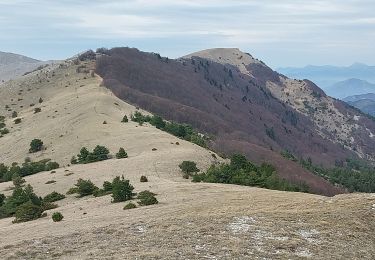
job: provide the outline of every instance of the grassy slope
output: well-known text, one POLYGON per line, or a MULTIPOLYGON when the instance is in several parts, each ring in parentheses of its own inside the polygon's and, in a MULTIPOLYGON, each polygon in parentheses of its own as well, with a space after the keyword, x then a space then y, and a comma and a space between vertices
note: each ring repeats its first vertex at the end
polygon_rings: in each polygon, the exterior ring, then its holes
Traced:
MULTIPOLYGON (((48 83, 42 75, 42 84, 38 81, 33 84, 33 78, 28 78, 23 88, 22 101, 14 101, 18 106, 23 105, 25 109, 17 109, 24 122, 14 127, 11 133, 0 139, 0 147, 7 147, 1 155, 0 160, 8 164, 13 161, 22 161, 27 155, 28 144, 32 138, 40 137, 46 142, 47 150, 35 155, 33 159, 50 158, 67 165, 71 156, 83 145, 93 146, 98 143, 109 147, 113 153, 122 145, 129 153, 129 159, 107 161, 85 165, 76 165, 58 169, 56 173, 44 172, 25 178, 35 189, 36 193, 43 196, 55 190, 63 193, 74 184, 78 178, 89 178, 99 185, 117 175, 124 174, 134 185, 137 191, 148 189, 156 193, 160 204, 126 211, 122 210, 124 203, 110 204, 110 196, 95 198, 89 197, 80 199, 70 196, 59 202, 59 209, 48 211, 48 217, 27 223, 11 224, 11 219, 0 220, 0 250, 2 258, 60 258, 71 259, 140 258, 167 259, 188 258, 192 259, 213 258, 296 258, 305 257, 324 258, 328 255, 338 258, 370 258, 375 252, 373 234, 375 230, 374 211, 375 195, 342 195, 331 198, 308 194, 281 192, 231 185, 209 184, 195 184, 181 178, 177 165, 183 160, 195 160, 202 170, 214 160, 209 151, 171 136, 147 125, 141 127, 133 123, 124 124, 118 123, 124 114, 130 114, 135 108, 119 100, 99 85, 100 79, 76 73, 75 66, 57 70, 48 83), (44 99, 41 113, 34 115, 29 103, 37 103, 40 96, 44 99), (61 211, 65 218, 61 223, 53 223, 50 217, 53 211, 61 211), (139 183, 140 174, 150 177, 148 183, 139 183), (55 184, 44 184, 50 180, 56 180, 55 184), (109 124, 103 125, 104 119, 109 124)), ((1 109, 13 99, 17 100, 19 86, 13 85, 1 90, 1 109)), ((1 183, 0 193, 8 193, 9 183, 1 183)))

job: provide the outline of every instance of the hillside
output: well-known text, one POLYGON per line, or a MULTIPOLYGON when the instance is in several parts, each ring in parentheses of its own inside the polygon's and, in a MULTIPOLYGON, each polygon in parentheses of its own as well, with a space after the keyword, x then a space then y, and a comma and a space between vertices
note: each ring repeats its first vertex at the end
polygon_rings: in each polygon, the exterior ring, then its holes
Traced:
POLYGON ((47 63, 41 61, 24 56, 16 54, 3 52, 0 51, 0 84, 11 79, 13 79, 23 75, 23 74, 31 71, 37 68, 37 67, 45 65, 47 63))
MULTIPOLYGON (((228 184, 194 183, 183 178, 178 165, 184 160, 194 160, 203 172, 211 165, 225 161, 218 154, 164 132, 146 123, 142 125, 134 122, 120 123, 123 116, 139 111, 145 114, 150 113, 116 97, 112 92, 103 86, 106 80, 92 73, 96 66, 104 66, 93 61, 67 61, 52 65, 5 84, 0 89, 0 115, 5 115, 5 125, 11 131, 0 138, 0 146, 4 148, 0 156, 0 161, 8 165, 14 162, 22 163, 27 156, 33 161, 50 158, 58 162, 61 167, 53 171, 46 171, 25 177, 26 183, 32 185, 37 195, 44 196, 54 191, 64 194, 73 186, 79 178, 89 179, 98 186, 116 176, 123 175, 135 186, 135 192, 149 190, 155 193, 160 204, 123 211, 124 203, 111 203, 111 196, 96 197, 90 196, 79 198, 72 194, 57 202, 59 208, 46 211, 47 216, 29 222, 12 224, 13 217, 0 220, 0 254, 2 259, 193 259, 211 258, 215 259, 274 258, 291 259, 320 258, 356 258, 369 259, 375 254, 374 225, 375 196, 371 194, 346 194, 329 197, 310 194, 277 191, 228 184), (122 146, 128 151, 129 159, 113 159, 87 164, 70 165, 70 159, 84 146, 92 149, 96 144, 105 145, 113 155, 122 146), (44 141, 45 149, 32 155, 28 152, 30 141, 37 137, 44 141), (65 216, 61 222, 52 222, 51 214, 60 211, 65 216), (12 115, 15 110, 22 122, 15 124, 12 115), (140 175, 146 175, 149 182, 140 182, 140 175), (40 108, 41 112, 35 113, 35 108, 40 108)), ((278 154, 261 145, 244 142, 243 150, 253 148, 253 156, 259 156, 258 160, 271 160, 294 172, 295 176, 316 185, 317 191, 331 195, 343 191, 304 170, 295 163, 287 161, 278 154)), ((180 61, 161 61, 153 54, 142 54, 137 61, 145 59, 152 69, 165 67, 190 70, 180 61), (153 62, 159 66, 153 67, 153 62)), ((134 80, 147 79, 134 72, 137 67, 129 73, 125 65, 122 69, 124 75, 134 80)), ((205 117, 208 121, 202 121, 203 129, 216 129, 219 125, 210 117, 205 117)), ((0 193, 12 194, 12 182, 2 182, 0 186, 0 193)), ((163 74, 155 70, 152 82, 164 83, 163 74)), ((223 109, 213 106, 212 113, 217 109, 226 120, 228 107, 223 109)), ((165 103, 153 103, 153 109, 160 104, 172 109, 180 117, 179 110, 165 103)), ((221 124, 228 132, 227 137, 236 136, 229 133, 230 125, 224 119, 221 124)), ((194 101, 182 87, 179 92, 190 102, 194 101)), ((161 88, 158 94, 171 95, 171 91, 161 88)), ((198 74, 193 72, 188 79, 194 83, 198 74)), ((172 70, 170 80, 181 75, 172 70)), ((181 110, 189 113, 193 109, 185 105, 181 110)), ((261 117, 272 116, 265 109, 261 117)), ((164 99, 161 95, 150 100, 157 101, 164 99)), ((249 63, 261 65, 255 60, 249 58, 249 63)), ((198 81, 204 86, 205 80, 198 77, 198 81)), ((274 105, 276 110, 281 109, 283 105, 274 105)), ((256 93, 260 97, 265 96, 264 92, 256 93)), ((234 102, 227 105, 234 110, 234 102)), ((217 64, 217 69, 221 72, 222 66, 217 64)), ((238 77, 233 67, 233 77, 238 77)), ((201 96, 205 97, 206 92, 200 91, 201 96)), ((238 142, 235 149, 242 147, 238 142)), ((137 50, 132 55, 140 55, 137 50)), ((217 142, 214 147, 221 148, 217 142)))
POLYGON ((357 111, 352 109, 342 102, 329 98, 315 85, 308 81, 291 80, 273 71, 264 64, 250 56, 235 49, 220 49, 208 50, 187 56, 178 60, 172 60, 150 53, 144 53, 135 49, 115 48, 110 51, 109 56, 103 56, 97 62, 96 72, 103 77, 105 86, 112 90, 115 95, 133 104, 171 120, 188 123, 202 131, 214 136, 211 146, 218 151, 228 153, 239 151, 247 155, 250 159, 259 163, 268 161, 277 166, 281 176, 296 183, 305 181, 314 191, 326 194, 335 191, 333 187, 328 187, 323 191, 324 182, 319 178, 304 170, 296 164, 286 160, 279 155, 281 151, 288 150, 302 158, 311 158, 313 163, 331 166, 337 161, 352 157, 374 159, 375 141, 371 133, 375 133, 375 123, 357 111))
POLYGON ((338 82, 330 86, 329 86, 325 89, 327 94, 333 97, 341 99, 351 96, 358 95, 375 92, 375 84, 370 83, 364 80, 361 80, 353 78, 352 79, 348 79, 343 81, 338 82))

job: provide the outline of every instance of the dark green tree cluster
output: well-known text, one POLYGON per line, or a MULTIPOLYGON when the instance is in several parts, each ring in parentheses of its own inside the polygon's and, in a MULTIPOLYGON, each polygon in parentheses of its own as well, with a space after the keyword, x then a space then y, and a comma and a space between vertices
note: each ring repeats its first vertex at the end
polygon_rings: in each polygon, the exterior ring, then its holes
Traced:
POLYGON ((202 135, 195 131, 190 125, 186 124, 180 124, 173 122, 168 122, 162 119, 160 116, 154 115, 153 116, 145 115, 138 111, 131 115, 131 121, 137 122, 141 125, 146 122, 147 122, 159 129, 167 132, 173 135, 185 140, 196 144, 203 147, 207 147, 206 138, 202 135))
POLYGON ((245 156, 236 154, 232 156, 229 164, 212 165, 206 172, 193 175, 193 181, 198 182, 221 183, 242 185, 249 186, 255 186, 263 188, 278 190, 308 192, 308 188, 304 183, 299 186, 288 183, 286 180, 280 178, 277 174, 275 169, 272 165, 264 163, 259 166, 256 165, 247 160, 245 156))
POLYGON ((98 145, 93 149, 92 153, 85 147, 81 148, 80 152, 77 156, 77 158, 74 156, 72 157, 71 162, 73 164, 85 164, 100 161, 106 160, 110 158, 109 155, 109 151, 106 147, 98 145))
POLYGON ((23 185, 20 185, 15 182, 15 186, 12 193, 10 197, 6 197, 0 194, 0 218, 15 217, 14 223, 29 221, 42 217, 45 210, 51 209, 57 207, 57 205, 53 204, 49 201, 37 196, 34 192, 32 186, 30 185, 23 186, 24 182, 19 182, 23 185))
POLYGON ((44 171, 48 171, 53 170, 59 168, 59 164, 56 162, 54 162, 49 159, 44 159, 44 160, 33 162, 26 160, 25 161, 22 165, 18 165, 18 163, 14 163, 9 167, 3 164, 0 164, 0 182, 5 182, 13 180, 16 176, 18 176, 22 177, 38 173, 44 171))
POLYGON ((319 166, 314 165, 311 160, 300 159, 299 162, 303 167, 311 172, 324 178, 331 182, 331 183, 341 185, 349 190, 349 192, 360 192, 375 193, 375 167, 369 165, 365 162, 353 159, 348 159, 344 162, 338 163, 336 167, 332 168, 326 168, 319 166))

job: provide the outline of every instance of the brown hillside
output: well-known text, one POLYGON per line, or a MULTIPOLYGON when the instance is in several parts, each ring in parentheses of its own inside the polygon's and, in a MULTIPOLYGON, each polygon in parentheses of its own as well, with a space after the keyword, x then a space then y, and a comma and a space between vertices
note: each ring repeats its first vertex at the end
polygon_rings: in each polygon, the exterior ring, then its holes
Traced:
POLYGON ((337 160, 342 160, 348 157, 357 156, 353 152, 322 137, 315 124, 310 118, 274 96, 267 86, 263 86, 269 76, 273 76, 271 81, 275 83, 280 82, 280 76, 276 77, 271 70, 260 62, 252 63, 258 68, 257 75, 263 75, 260 70, 266 70, 265 76, 256 78, 243 72, 234 65, 225 65, 209 60, 198 57, 179 60, 170 60, 151 53, 144 53, 135 49, 123 48, 116 48, 111 50, 109 56, 103 56, 98 59, 96 71, 104 80, 103 84, 109 88, 120 98, 171 120, 188 123, 204 132, 215 136, 212 145, 222 152, 233 151, 241 151, 257 162, 270 161, 274 163, 276 158, 279 172, 284 178, 296 182, 306 182, 314 192, 331 195, 341 191, 320 178, 305 171, 295 163, 285 160, 278 155, 281 150, 287 149, 299 156, 304 158, 311 157, 313 162, 331 165, 337 160))

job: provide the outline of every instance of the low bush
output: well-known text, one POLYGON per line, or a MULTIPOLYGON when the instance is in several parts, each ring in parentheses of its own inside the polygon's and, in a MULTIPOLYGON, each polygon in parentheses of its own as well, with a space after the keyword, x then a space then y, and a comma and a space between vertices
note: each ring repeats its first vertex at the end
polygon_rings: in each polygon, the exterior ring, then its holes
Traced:
POLYGON ((55 191, 53 191, 53 192, 45 196, 43 199, 44 202, 53 202, 61 200, 65 198, 66 196, 55 191))
POLYGON ((148 182, 148 178, 145 176, 141 176, 140 178, 140 182, 148 182))
POLYGON ((125 150, 123 150, 125 149, 121 147, 118 152, 117 154, 116 152, 116 157, 117 159, 128 158, 128 156, 125 150))
POLYGON ((54 212, 52 215, 52 219, 54 222, 58 222, 62 221, 64 217, 63 216, 60 212, 54 212))
POLYGON ((184 178, 188 178, 194 173, 196 173, 200 171, 197 167, 195 162, 191 161, 183 161, 179 166, 179 167, 184 174, 184 178))
POLYGON ((135 194, 133 192, 134 188, 129 182, 129 180, 125 180, 123 175, 121 178, 118 176, 113 180, 112 185, 112 194, 113 200, 111 201, 115 203, 117 202, 121 202, 129 200, 131 200, 135 194))
POLYGON ((139 205, 144 206, 156 204, 158 204, 158 201, 155 196, 157 194, 155 194, 151 192, 146 190, 147 191, 143 191, 138 194, 137 199, 141 200, 138 203, 139 205))
POLYGON ((129 203, 125 205, 123 209, 125 210, 132 209, 136 208, 137 207, 134 203, 130 202, 129 203))
POLYGON ((78 193, 80 197, 89 196, 87 195, 91 195, 96 191, 94 190, 98 190, 98 187, 94 185, 91 181, 92 180, 88 180, 78 179, 77 183, 75 185, 77 189, 77 193, 78 193))
POLYGON ((33 139, 30 144, 30 148, 29 151, 30 153, 34 153, 42 150, 43 146, 43 142, 39 139, 33 139))
POLYGON ((50 159, 46 159, 36 162, 32 162, 28 160, 24 160, 26 161, 20 166, 19 167, 18 163, 13 163, 11 167, 5 166, 4 164, 0 164, 0 182, 3 181, 10 181, 16 177, 16 176, 20 176, 22 177, 38 173, 43 171, 47 171, 59 168, 59 164, 55 162, 50 161, 50 159))
POLYGON ((68 195, 77 194, 78 192, 78 188, 76 187, 72 187, 65 193, 68 195))
POLYGON ((221 183, 242 185, 249 186, 256 186, 270 189, 290 191, 306 191, 308 188, 304 183, 299 186, 289 183, 278 176, 275 169, 272 165, 264 163, 260 166, 257 166, 248 161, 244 155, 233 155, 229 164, 212 165, 205 173, 193 175, 193 181, 198 182, 221 183))
POLYGON ((15 219, 13 222, 13 223, 17 223, 29 221, 37 219, 41 217, 43 212, 42 207, 34 204, 30 201, 29 201, 23 204, 18 207, 15 213, 15 219))
POLYGON ((160 129, 185 140, 196 144, 203 147, 207 146, 206 142, 207 138, 194 130, 191 125, 185 124, 180 124, 173 122, 167 122, 163 120, 160 116, 155 115, 151 116, 145 115, 138 111, 131 115, 131 121, 137 122, 139 125, 143 125, 143 123, 147 122, 159 129, 160 129))
POLYGON ((73 164, 85 164, 94 162, 101 161, 109 159, 109 149, 103 146, 97 145, 93 150, 92 152, 89 152, 86 147, 81 148, 80 152, 77 156, 77 158, 74 156, 72 157, 71 162, 73 164))
POLYGON ((124 115, 124 116, 121 122, 123 123, 127 123, 129 121, 127 115, 124 115))

